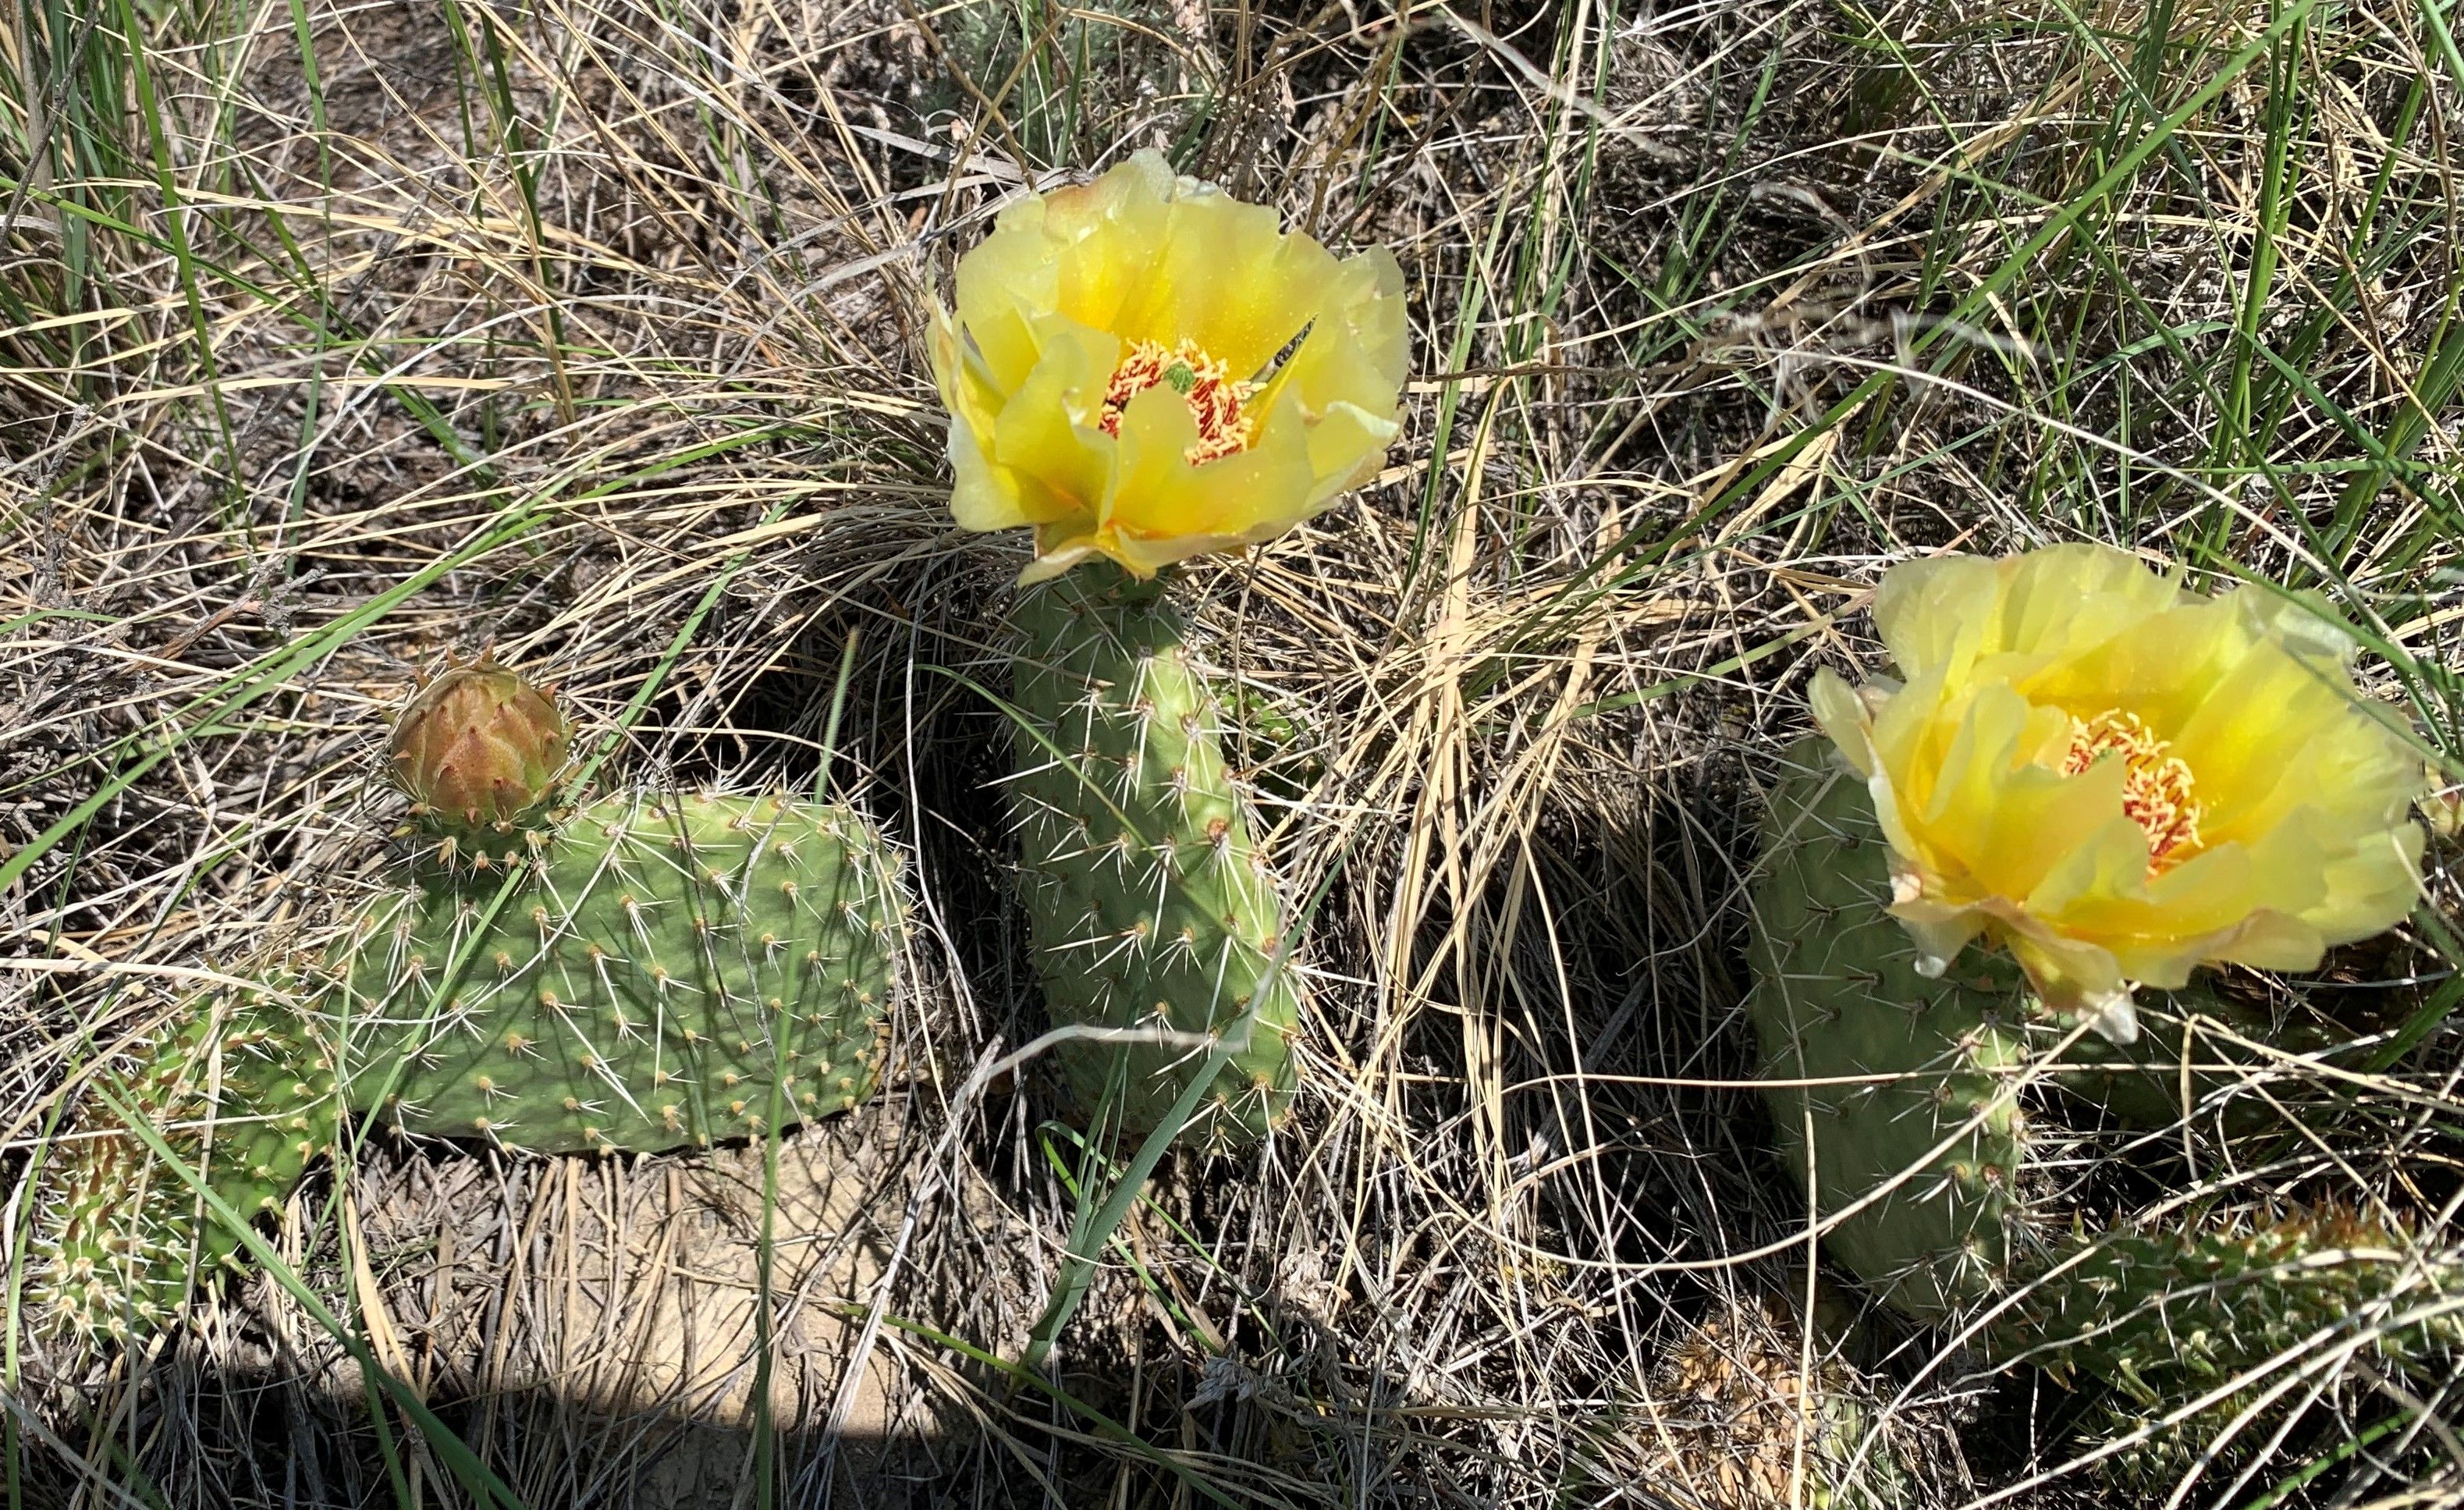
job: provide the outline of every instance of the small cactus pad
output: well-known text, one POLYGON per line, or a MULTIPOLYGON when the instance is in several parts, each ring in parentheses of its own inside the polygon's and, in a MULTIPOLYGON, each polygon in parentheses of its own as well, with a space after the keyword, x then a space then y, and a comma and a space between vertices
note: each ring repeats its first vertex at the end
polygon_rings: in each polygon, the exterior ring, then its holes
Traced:
POLYGON ((2282 1432, 2309 1394, 2274 1389, 2285 1376, 2262 1371, 2269 1360, 2314 1345, 2335 1353, 2360 1341, 2383 1364, 2423 1379, 2454 1378, 2455 1356, 2464 1346, 2464 1320, 2453 1299, 2464 1290, 2464 1264, 2419 1250, 2374 1221, 2298 1215, 2241 1228, 2148 1229, 2105 1235, 2030 1287, 1996 1321, 1984 1342, 1998 1358, 2038 1362, 2058 1379, 2109 1384, 2089 1433, 2121 1449, 2099 1459, 2099 1477, 2121 1490, 2164 1499, 2194 1469, 2228 1480, 2282 1432), (2183 1407, 2225 1390, 2194 1410, 2183 1407))
MULTIPOLYGON (((1045 999, 1054 1022, 1227 1036, 1239 1043, 1183 1136, 1207 1146, 1254 1142, 1281 1120, 1295 1085, 1289 1040, 1300 1021, 1299 985, 1288 965, 1282 909, 1247 809, 1224 767, 1218 709, 1185 648, 1183 624, 1155 583, 1137 583, 1108 565, 1082 567, 1023 594, 1014 611, 1020 636, 1014 699, 1026 724, 1015 734, 1018 769, 1011 793, 1023 833, 1023 887, 1045 999)), ((1091 1117, 1104 1108, 1125 1129, 1139 1133, 1160 1123, 1210 1055, 1193 1044, 1074 1041, 1054 1051, 1076 1101, 1091 1117)))
MULTIPOLYGON (((163 1029, 131 1069, 106 1068, 97 1083, 143 1119, 215 1194, 245 1217, 278 1209, 313 1159, 332 1148, 340 1109, 329 1057, 302 1031, 298 1011, 265 993, 223 991, 191 1002, 163 1029)), ((85 1338, 125 1339, 154 1329, 176 1310, 196 1275, 209 1274, 234 1256, 239 1236, 203 1207, 193 1188, 109 1112, 100 1097, 88 1097, 77 1132, 49 1146, 38 1181, 28 1297, 35 1316, 85 1338)))
POLYGON ((537 821, 550 801, 566 764, 571 730, 552 693, 484 655, 473 666, 452 665, 422 687, 397 719, 390 742, 391 770, 397 782, 413 800, 416 812, 446 838, 466 847, 495 848, 496 837, 537 821))
POLYGON ((2108 1380, 2139 1404, 2151 1408, 2207 1391, 2326 1330, 2367 1339, 2377 1354, 2406 1370, 2464 1345, 2464 1316, 2452 1301, 2464 1287, 2464 1266, 2417 1255, 2412 1246, 2375 1222, 2348 1216, 2275 1219, 2242 1231, 2157 1228, 2104 1235, 2032 1286, 1997 1320, 1993 1346, 2004 1357, 2030 1357, 2059 1376, 2108 1380))
POLYGON ((1786 1158, 1815 1191, 1814 1209, 1827 1226, 1826 1251, 1899 1309, 1925 1320, 1991 1290, 2011 1257, 2010 1224, 2026 1149, 2022 1116, 2003 1072, 2025 1061, 2026 1047, 2010 1015, 2020 1001, 2018 973, 2007 959, 1969 947, 1936 980, 1920 973, 1915 944, 1885 909, 1889 889, 1885 845, 1863 788, 1830 757, 1828 743, 1812 739, 1791 747, 1768 808, 1753 901, 1749 1010, 1760 1041, 1767 1098, 1786 1158), (1860 1207, 1871 1193, 1898 1179, 1887 1194, 1860 1207))
POLYGON ((844 808, 772 796, 612 797, 580 809, 511 877, 437 868, 369 913, 341 952, 336 970, 350 983, 328 1005, 351 1019, 350 1102, 409 1129, 541 1151, 649 1151, 759 1135, 768 1128, 852 1108, 875 1087, 907 914, 896 856, 862 818, 844 808))
POLYGON ((1737 1297, 1697 1321, 1664 1355, 1642 1410, 1649 1414, 1627 1428, 1635 1439, 1662 1454, 1644 1471, 1685 1486, 1667 1499, 1715 1510, 1774 1510, 1795 1503, 1812 1510, 1878 1510, 1915 1503, 1915 1487, 1887 1421, 1878 1423, 1866 1408, 1857 1374, 1821 1343, 1808 1355, 1790 1303, 1768 1294, 1758 1301, 1737 1297))

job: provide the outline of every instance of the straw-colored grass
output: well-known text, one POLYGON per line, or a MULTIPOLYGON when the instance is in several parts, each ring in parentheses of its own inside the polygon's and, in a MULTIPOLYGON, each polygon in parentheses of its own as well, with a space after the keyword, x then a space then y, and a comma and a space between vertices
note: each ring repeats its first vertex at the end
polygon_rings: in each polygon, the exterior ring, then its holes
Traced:
MULTIPOLYGON (((2456 170, 2464 60, 2439 4, 1616 5, 802 0, 8 0, 0 33, 0 1167, 12 1187, 104 1050, 177 1008, 195 977, 313 943, 386 874, 381 730, 417 668, 483 644, 561 682, 611 778, 813 785, 834 697, 847 710, 826 773, 918 856, 920 975, 881 1104, 785 1142, 781 1254, 759 1279, 763 1149, 598 1163, 369 1141, 294 1199, 274 1245, 348 1333, 437 1415, 425 1426, 262 1268, 199 1299, 185 1325, 125 1353, 83 1353, 23 1324, 11 1205, 0 1505, 470 1505, 443 1431, 526 1505, 1746 1505, 1815 1502, 1846 1409, 1866 1488, 1922 1504, 2055 1503, 2090 1492, 2079 1397, 1888 1320, 1808 1258, 1802 1200, 1772 1155, 1739 1004, 1756 792, 1817 664, 1875 666, 1865 598, 1892 560, 2086 537, 2320 591, 2369 633, 2368 677, 2464 778, 2464 522, 2454 434, 2464 342, 2456 170), (1041 1069, 978 1074, 1044 1028, 1009 889, 999 610, 1023 544, 954 531, 919 314, 1002 198, 1154 146, 1339 246, 1391 244, 1409 278, 1417 375, 1388 472, 1306 531, 1179 582, 1236 702, 1288 895, 1314 903, 1297 1123, 1251 1159, 1169 1162, 1113 1237, 1046 1373, 1016 1365, 1089 1200, 1041 1069)), ((2197 1125, 2174 1177, 2226 1203, 2330 1202, 2400 1213, 2428 1251, 2464 1243, 2464 1016, 2450 1012, 2464 927, 2452 843, 2415 923, 2297 984, 2360 1048, 2258 1077, 2306 1131, 2254 1159, 2197 1125)), ((2464 1400, 2330 1357, 2304 1383, 2319 1406, 2152 1498, 2419 1503, 2464 1484, 2464 1400)), ((2157 1197, 2081 1183, 2090 1214, 2157 1197)))

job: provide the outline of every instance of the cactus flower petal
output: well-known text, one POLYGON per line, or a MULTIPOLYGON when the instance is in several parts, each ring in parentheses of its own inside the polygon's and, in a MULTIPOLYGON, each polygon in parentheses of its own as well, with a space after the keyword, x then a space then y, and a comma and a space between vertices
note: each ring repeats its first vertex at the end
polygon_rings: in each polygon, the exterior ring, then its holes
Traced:
POLYGON ((1875 618, 1903 679, 1855 689, 1826 671, 1812 690, 1816 720, 1868 786, 1891 851, 1893 908, 1927 959, 1945 961, 1980 933, 2008 947, 2049 1008, 2079 1015, 2119 1043, 2134 1035, 2131 987, 2180 988, 2200 963, 2233 962, 2277 970, 2314 967, 2328 946, 2372 935, 2403 918, 2417 898, 2424 834, 2407 811, 2425 788, 2423 762, 2359 700, 2344 637, 2305 606, 2250 588, 2211 597, 2187 591, 2120 550, 2067 544, 2002 560, 1947 557, 1905 564, 1888 572, 1876 594, 1875 618))
POLYGON ((1022 576, 1037 581, 1101 555, 1142 578, 1181 558, 1261 543, 1303 522, 1373 472, 1398 430, 1398 397, 1409 358, 1399 266, 1382 248, 1341 261, 1309 236, 1281 230, 1274 212, 1174 172, 1150 150, 1084 186, 1023 197, 1002 210, 993 234, 959 262, 955 311, 935 309, 929 350, 950 421, 954 518, 968 530, 1034 527, 1038 556, 1022 576))

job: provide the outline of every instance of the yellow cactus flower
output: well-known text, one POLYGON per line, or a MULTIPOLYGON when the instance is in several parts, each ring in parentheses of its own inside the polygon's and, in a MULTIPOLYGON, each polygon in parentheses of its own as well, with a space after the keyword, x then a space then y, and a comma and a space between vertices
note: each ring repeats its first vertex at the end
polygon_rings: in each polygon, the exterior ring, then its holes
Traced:
POLYGON ((1309 236, 1281 232, 1276 213, 1174 172, 1150 150, 1083 186, 1021 198, 1002 209, 992 234, 958 262, 956 312, 934 310, 932 366, 950 416, 949 448, 957 477, 951 507, 960 526, 980 531, 1033 525, 1038 552, 1022 580, 1040 580, 1099 554, 1143 578, 1174 561, 1265 541, 1313 515, 1374 470, 1398 429, 1398 396, 1408 359, 1400 268, 1383 248, 1340 261, 1309 236))
POLYGON ((1895 913, 1937 969, 1978 935, 2009 947, 2048 1007, 2081 1016, 2117 1043, 2136 1036, 2131 986, 2179 988, 2203 961, 2296 970, 2318 966, 2325 947, 2378 933, 2406 915, 2419 893, 2424 833, 2406 814, 2426 785, 2424 762, 2359 703, 2344 636, 2302 606, 2256 588, 2197 595, 2113 548, 2067 544, 2000 560, 1950 556, 1904 564, 1886 573, 1876 594, 1875 619, 1903 679, 1853 689, 1830 672, 1817 675, 1812 699, 1818 722, 1868 785, 1890 847, 1895 913))

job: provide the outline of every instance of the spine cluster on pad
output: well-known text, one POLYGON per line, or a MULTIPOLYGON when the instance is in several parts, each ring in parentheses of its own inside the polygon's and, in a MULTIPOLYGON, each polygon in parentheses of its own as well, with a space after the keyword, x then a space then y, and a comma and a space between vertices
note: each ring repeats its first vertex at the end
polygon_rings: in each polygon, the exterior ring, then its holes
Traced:
POLYGON ((1212 1147, 1255 1141, 1282 1120, 1295 1083, 1289 1040, 1300 1023, 1300 986, 1289 965, 1284 915, 1249 811, 1224 766, 1219 711, 1205 679, 1191 663, 1182 621, 1154 583, 1137 583, 1111 566, 1083 567, 1023 593, 1013 614, 1019 636, 1013 699, 1021 717, 1012 799, 1022 833, 1022 882, 1040 980, 1054 1022, 1145 1033, 1144 1041, 1091 1038, 1063 1042, 1055 1054, 1079 1106, 1134 1132, 1159 1125, 1219 1045, 1229 1050, 1184 1137, 1212 1147))
POLYGON ((2187 1232, 2155 1226, 2111 1234, 2070 1255, 2060 1273, 2026 1289, 1993 1322, 1988 1342, 1997 1355, 2038 1362, 2058 1379, 2110 1384, 2097 1435, 2119 1449, 2100 1466, 2107 1479, 2167 1495, 2189 1473, 2220 1462, 2234 1466, 2258 1451, 2306 1397, 2297 1375, 2319 1351, 2358 1351, 2390 1373, 2435 1380, 2464 1347, 2464 1268, 2423 1257, 2380 1222, 2354 1215, 2294 1215, 2187 1232))
MULTIPOLYGON (((1914 944, 1886 910, 1890 888, 1884 838, 1861 786, 1815 739, 1791 748, 1766 812, 1749 952, 1755 977, 1748 1007, 1762 1047, 1766 1097, 1783 1150, 1803 1183, 1827 1253, 1900 1311, 1927 1321, 1992 1311, 1982 1338, 1997 1359, 2040 1363, 2057 1377, 2109 1380, 2139 1405, 2157 1410, 2213 1388, 2345 1319, 2365 1322, 2414 1294, 2455 1294, 2464 1281, 2458 1265, 2405 1258, 2396 1234, 2372 1223, 2292 1217, 2229 1230, 2186 1217, 2092 1240, 2032 1205, 2031 1139, 2018 1083, 2035 1059, 2027 1033, 2034 1004, 2009 961, 1971 945, 1936 977, 1918 970, 1914 944)), ((2083 1069, 2067 1062, 2041 1078, 2135 1123, 2164 1116, 2167 1106, 2143 1066, 2101 1049, 2083 1069)), ((2464 1313, 2450 1305, 2439 1321, 2395 1324, 2371 1343, 2398 1366, 2418 1366, 2464 1343, 2464 1313)), ((2173 1053, 2162 1034, 2149 1033, 2135 1051, 2153 1061, 2173 1053)))

